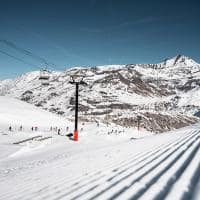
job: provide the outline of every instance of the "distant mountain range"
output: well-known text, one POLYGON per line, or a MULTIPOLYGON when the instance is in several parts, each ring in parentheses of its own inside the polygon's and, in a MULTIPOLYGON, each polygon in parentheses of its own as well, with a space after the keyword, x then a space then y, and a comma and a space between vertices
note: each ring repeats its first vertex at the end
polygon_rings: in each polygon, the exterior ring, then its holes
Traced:
POLYGON ((157 132, 162 132, 195 123, 199 121, 198 114, 200 107, 200 64, 188 57, 182 55, 178 55, 170 59, 167 59, 160 63, 156 64, 139 64, 117 65, 99 66, 84 68, 85 67, 72 68, 62 72, 47 72, 48 79, 43 81, 39 78, 43 75, 38 71, 31 72, 23 75, 13 80, 5 80, 0 82, 0 89, 1 95, 10 96, 17 98, 35 105, 49 111, 73 120, 74 110, 74 97, 75 87, 69 83, 71 75, 73 77, 84 76, 84 80, 88 85, 80 87, 80 102, 79 106, 80 110, 80 119, 84 121, 99 121, 107 123, 114 123, 129 127, 137 126, 138 120, 138 116, 140 116, 140 127, 157 132))

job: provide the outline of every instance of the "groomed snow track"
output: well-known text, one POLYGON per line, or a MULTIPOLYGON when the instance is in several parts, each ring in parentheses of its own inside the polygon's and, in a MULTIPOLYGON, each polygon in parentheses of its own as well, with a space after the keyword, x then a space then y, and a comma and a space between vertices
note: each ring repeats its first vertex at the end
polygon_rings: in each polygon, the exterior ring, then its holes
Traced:
MULTIPOLYGON (((47 184, 41 183, 39 178, 41 171, 36 171, 34 178, 30 175, 28 171, 24 171, 25 182, 20 182, 16 183, 15 187, 9 189, 9 185, 2 188, 3 183, 1 183, 1 200, 18 199, 35 199, 39 200, 46 199, 51 200, 49 199, 57 200, 61 199, 72 200, 92 200, 117 199, 124 200, 128 199, 157 200, 161 200, 165 199, 170 200, 182 200, 199 199, 195 195, 195 190, 200 179, 200 131, 196 130, 191 130, 181 134, 183 135, 179 138, 172 139, 163 145, 156 146, 146 151, 133 156, 131 153, 122 159, 113 161, 114 160, 107 161, 103 168, 97 168, 94 170, 81 176, 77 174, 66 173, 62 178, 56 179, 52 182, 47 184), (37 187, 33 185, 35 183, 37 187)), ((67 156, 60 161, 56 163, 51 167, 59 170, 60 167, 64 167, 68 165, 67 156)))

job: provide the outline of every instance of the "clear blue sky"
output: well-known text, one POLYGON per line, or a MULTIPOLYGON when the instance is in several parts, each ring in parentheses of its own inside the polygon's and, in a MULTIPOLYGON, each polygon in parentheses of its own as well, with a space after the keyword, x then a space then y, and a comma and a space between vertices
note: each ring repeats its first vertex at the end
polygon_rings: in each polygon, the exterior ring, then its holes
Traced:
POLYGON ((8 0, 4 2, 1 0, 0 11, 0 79, 12 77, 31 70, 35 70, 44 65, 44 59, 49 63, 52 69, 62 69, 73 66, 89 66, 109 64, 150 63, 156 63, 168 57, 172 57, 178 54, 183 54, 191 57, 198 62, 200 62, 200 58, 199 54, 200 50, 200 4, 198 0, 139 0, 56 0, 52 1, 38 0, 8 0), (33 57, 28 53, 32 53, 33 57), (22 51, 27 50, 28 52, 22 51))

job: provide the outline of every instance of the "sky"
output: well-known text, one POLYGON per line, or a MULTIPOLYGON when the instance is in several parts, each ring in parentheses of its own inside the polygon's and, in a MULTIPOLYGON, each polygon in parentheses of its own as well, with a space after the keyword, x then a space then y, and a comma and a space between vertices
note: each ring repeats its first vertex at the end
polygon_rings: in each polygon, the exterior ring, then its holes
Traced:
POLYGON ((158 63, 165 59, 181 54, 188 56, 200 63, 200 21, 200 1, 196 0, 126 0, 25 0, 1 0, 0 9, 0 79, 12 78, 26 72, 40 69, 46 66, 51 70, 62 70, 76 66, 91 66, 115 64, 150 63, 158 63))

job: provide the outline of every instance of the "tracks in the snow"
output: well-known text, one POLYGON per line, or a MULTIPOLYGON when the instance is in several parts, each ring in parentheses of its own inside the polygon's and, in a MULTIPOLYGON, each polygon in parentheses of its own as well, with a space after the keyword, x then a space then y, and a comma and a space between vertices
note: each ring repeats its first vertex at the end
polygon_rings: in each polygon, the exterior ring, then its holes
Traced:
POLYGON ((77 184, 75 188, 68 191, 64 193, 57 197, 57 199, 63 198, 74 199, 91 199, 137 199, 141 197, 144 193, 149 191, 156 183, 162 177, 166 176, 166 183, 163 187, 161 192, 160 189, 154 190, 152 199, 164 199, 167 195, 177 180, 189 165, 196 154, 199 148, 200 144, 200 132, 194 132, 184 137, 177 141, 172 142, 164 146, 157 148, 152 151, 146 152, 138 157, 134 158, 127 163, 123 165, 113 169, 113 174, 108 176, 98 177, 92 179, 88 182, 84 184, 84 181, 77 184))
MULTIPOLYGON (((179 141, 173 143, 165 146, 154 152, 150 153, 150 155, 145 155, 137 161, 130 163, 130 166, 126 165, 124 170, 123 166, 115 175, 100 182, 93 183, 91 187, 81 191, 81 194, 77 195, 78 191, 76 191, 76 195, 71 198, 74 199, 104 199, 117 199, 115 198, 124 199, 137 199, 143 194, 149 190, 154 183, 155 185, 157 180, 163 176, 168 175, 168 171, 169 171, 178 163, 179 159, 183 157, 183 165, 180 165, 174 173, 172 173, 172 180, 169 184, 165 186, 165 192, 162 193, 162 198, 166 195, 172 185, 176 180, 184 171, 185 168, 187 167, 199 148, 199 140, 200 134, 197 132, 185 137, 179 141), (95 189, 90 189, 96 185, 95 189), (189 154, 186 157, 185 154, 189 154)), ((157 190, 159 196, 160 192, 161 191, 157 190)))
MULTIPOLYGON (((63 177, 55 180, 52 184, 44 185, 39 188, 31 188, 31 183, 18 190, 16 184, 16 188, 8 193, 2 194, 1 199, 27 199, 26 193, 32 199, 52 199, 56 200, 60 199, 87 200, 94 200, 98 199, 102 200, 106 199, 136 199, 149 200, 153 199, 157 200, 166 199, 186 199, 189 197, 191 200, 192 195, 191 191, 193 191, 192 186, 194 187, 199 179, 200 161, 200 131, 193 131, 183 134, 183 136, 176 140, 173 139, 165 145, 161 145, 133 156, 130 153, 124 160, 112 162, 112 160, 105 165, 104 168, 97 169, 82 176, 67 174, 63 177), (176 194, 176 190, 180 190, 178 195, 176 194)), ((52 167, 60 169, 58 165, 66 165, 65 160, 52 167)))

